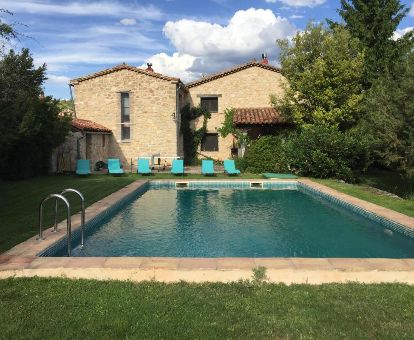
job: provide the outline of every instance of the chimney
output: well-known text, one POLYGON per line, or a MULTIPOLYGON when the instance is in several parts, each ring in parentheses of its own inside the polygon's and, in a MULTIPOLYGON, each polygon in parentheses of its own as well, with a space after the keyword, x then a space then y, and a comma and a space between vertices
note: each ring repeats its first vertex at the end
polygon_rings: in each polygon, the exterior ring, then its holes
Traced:
POLYGON ((152 68, 152 63, 147 63, 147 67, 146 71, 153 72, 154 70, 152 68))
POLYGON ((268 54, 264 53, 262 55, 262 64, 266 64, 270 63, 268 61, 267 55, 268 54))

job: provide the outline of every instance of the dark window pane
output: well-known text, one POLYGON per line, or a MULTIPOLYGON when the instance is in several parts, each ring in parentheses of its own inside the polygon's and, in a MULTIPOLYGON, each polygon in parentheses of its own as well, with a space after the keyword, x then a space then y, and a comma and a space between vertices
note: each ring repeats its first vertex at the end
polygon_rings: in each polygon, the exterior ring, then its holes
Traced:
POLYGON ((130 126, 122 125, 121 126, 121 139, 124 140, 129 140, 130 138, 130 126))
POLYGON ((203 139, 201 145, 201 151, 218 151, 218 134, 206 134, 203 139))
POLYGON ((121 103, 122 107, 129 107, 129 93, 121 93, 121 103))
POLYGON ((200 102, 201 107, 209 111, 210 112, 218 112, 218 97, 204 97, 206 98, 201 98, 201 104, 200 102))
POLYGON ((128 122, 130 122, 129 108, 124 108, 121 116, 121 123, 128 122))
POLYGON ((130 115, 129 104, 129 93, 121 93, 121 123, 128 122, 130 122, 129 113, 130 115))

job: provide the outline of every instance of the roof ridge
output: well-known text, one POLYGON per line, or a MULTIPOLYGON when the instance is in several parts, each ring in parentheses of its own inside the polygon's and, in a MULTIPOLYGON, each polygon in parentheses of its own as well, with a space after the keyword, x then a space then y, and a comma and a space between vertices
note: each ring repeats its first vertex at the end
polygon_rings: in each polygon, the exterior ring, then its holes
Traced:
POLYGON ((246 63, 238 65, 220 72, 212 74, 194 81, 185 84, 186 87, 189 88, 211 81, 242 70, 255 66, 263 68, 272 71, 280 73, 281 69, 277 67, 271 65, 256 61, 251 61, 246 63))
POLYGON ((147 75, 164 80, 173 81, 180 81, 180 78, 171 77, 152 71, 148 71, 144 69, 123 63, 110 68, 105 69, 97 72, 86 75, 87 76, 80 77, 70 80, 70 84, 73 85, 79 84, 80 82, 95 78, 115 72, 122 70, 128 70, 147 75))

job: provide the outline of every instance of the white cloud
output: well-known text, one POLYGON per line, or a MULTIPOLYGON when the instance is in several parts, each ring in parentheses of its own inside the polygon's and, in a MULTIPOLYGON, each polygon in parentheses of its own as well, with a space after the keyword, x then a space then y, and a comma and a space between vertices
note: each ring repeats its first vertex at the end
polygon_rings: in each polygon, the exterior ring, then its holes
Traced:
POLYGON ((400 38, 407 33, 413 30, 414 30, 414 27, 407 27, 402 29, 398 29, 394 32, 393 37, 393 39, 396 40, 400 38))
POLYGON ((410 16, 414 17, 414 3, 413 3, 409 12, 409 16, 410 16))
POLYGON ((69 83, 70 79, 69 77, 56 75, 52 74, 47 74, 48 82, 64 85, 66 85, 69 83))
POLYGON ((292 14, 294 15, 290 15, 289 18, 292 19, 302 19, 305 17, 302 15, 298 15, 292 14))
POLYGON ((123 25, 128 26, 132 26, 136 24, 137 23, 135 19, 131 18, 125 18, 121 20, 120 19, 120 23, 123 25))
MULTIPOLYGON (((189 81, 201 75, 197 73, 190 70, 193 64, 196 59, 195 57, 187 54, 183 54, 176 52, 170 56, 165 53, 160 53, 153 56, 148 59, 148 62, 150 62, 154 65, 152 67, 155 72, 164 74, 169 76, 182 78, 180 79, 184 81, 189 81)), ((146 64, 142 64, 141 67, 146 69, 147 65, 146 64)))
POLYGON ((169 39, 180 55, 189 55, 195 57, 193 64, 187 71, 191 74, 208 73, 212 72, 260 57, 261 53, 266 52, 270 58, 275 58, 277 53, 276 39, 289 37, 295 33, 296 29, 287 19, 277 16, 270 10, 252 9, 237 11, 226 26, 207 22, 184 19, 173 22, 167 22, 164 27, 164 34, 169 39))
POLYGON ((121 2, 113 0, 85 2, 87 1, 59 3, 43 0, 24 0, 18 1, 0 0, 0 8, 7 8, 7 10, 18 13, 45 14, 81 16, 129 16, 133 15, 141 18, 148 19, 158 20, 162 18, 162 12, 156 7, 152 5, 141 6, 136 4, 132 5, 126 5, 125 2, 121 2))
POLYGON ((150 55, 161 50, 165 50, 167 46, 155 39, 142 34, 139 27, 135 26, 126 26, 120 25, 116 26, 94 25, 79 29, 68 30, 61 32, 42 35, 43 40, 49 39, 52 43, 40 49, 34 54, 36 63, 39 64, 46 63, 48 71, 57 74, 64 71, 68 72, 74 65, 76 69, 80 69, 82 65, 103 65, 108 66, 125 62, 133 64, 141 63, 150 55))
POLYGON ((289 7, 313 7, 321 5, 325 3, 327 1, 325 0, 264 0, 268 3, 275 3, 280 2, 289 7))

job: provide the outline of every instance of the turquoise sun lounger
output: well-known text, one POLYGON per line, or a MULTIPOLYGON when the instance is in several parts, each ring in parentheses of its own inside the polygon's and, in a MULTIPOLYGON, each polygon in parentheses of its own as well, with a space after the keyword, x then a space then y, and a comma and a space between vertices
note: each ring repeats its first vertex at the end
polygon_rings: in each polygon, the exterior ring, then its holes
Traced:
POLYGON ((262 176, 268 179, 297 179, 298 177, 298 176, 291 174, 273 173, 263 173, 262 176))
POLYGON ((229 175, 236 175, 240 174, 240 170, 239 170, 235 168, 235 164, 234 160, 224 160, 224 171, 229 175))
POLYGON ((176 160, 176 159, 172 161, 172 166, 171 173, 175 175, 184 175, 184 165, 183 160, 176 160))
POLYGON ((76 174, 81 176, 85 175, 89 175, 91 174, 90 167, 90 160, 86 159, 78 159, 76 163, 76 174))
POLYGON ((151 169, 149 165, 149 160, 145 158, 138 158, 138 163, 137 172, 138 174, 147 175, 152 173, 151 169))
POLYGON ((124 174, 124 170, 121 167, 120 160, 116 158, 117 159, 108 159, 108 170, 109 174, 113 175, 117 175, 124 174))
POLYGON ((202 173, 204 176, 211 175, 215 175, 214 164, 213 160, 202 160, 202 173))

